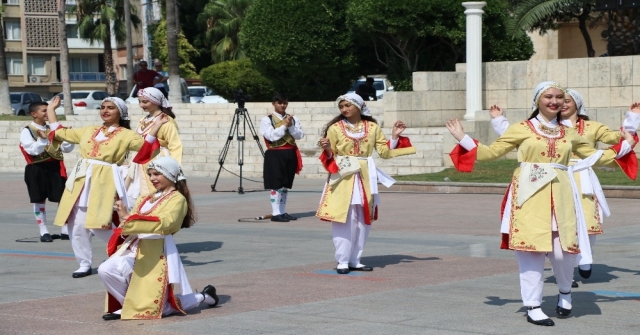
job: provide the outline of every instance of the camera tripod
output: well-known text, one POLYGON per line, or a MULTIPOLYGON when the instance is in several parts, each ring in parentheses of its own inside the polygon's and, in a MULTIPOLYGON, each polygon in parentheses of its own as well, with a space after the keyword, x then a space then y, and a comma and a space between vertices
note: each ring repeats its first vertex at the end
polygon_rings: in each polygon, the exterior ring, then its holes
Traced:
POLYGON ((218 159, 218 162, 220 166, 214 182, 211 186, 212 192, 217 192, 215 188, 229 149, 229 147, 235 135, 238 142, 238 154, 239 176, 239 181, 238 194, 245 194, 242 184, 242 172, 244 161, 244 144, 247 125, 260 150, 263 158, 264 156, 264 150, 261 145, 259 139, 249 115, 248 109, 244 108, 244 103, 239 103, 238 109, 236 108, 227 139, 218 159))

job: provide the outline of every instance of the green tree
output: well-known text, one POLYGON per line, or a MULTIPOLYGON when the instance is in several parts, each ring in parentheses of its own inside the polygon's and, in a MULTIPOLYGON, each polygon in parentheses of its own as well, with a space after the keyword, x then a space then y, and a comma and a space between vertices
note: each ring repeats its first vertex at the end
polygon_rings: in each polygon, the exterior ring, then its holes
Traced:
POLYGON ((513 13, 513 18, 509 25, 508 29, 511 34, 516 35, 522 30, 532 32, 538 30, 541 35, 545 34, 549 30, 557 30, 560 24, 577 20, 579 28, 584 39, 588 57, 595 57, 595 51, 588 30, 588 26, 592 27, 603 19, 603 12, 594 12, 595 0, 511 0, 511 4, 514 8, 513 13))
MULTIPOLYGON (((375 52, 359 53, 359 59, 374 57, 386 67, 388 75, 398 90, 410 89, 411 76, 414 71, 452 71, 456 63, 465 61, 466 16, 460 2, 447 0, 416 0, 410 1, 362 0, 349 1, 347 12, 348 23, 357 36, 367 36, 375 52)), ((523 35, 512 37, 507 35, 505 25, 508 18, 508 2, 504 0, 488 1, 484 8, 483 25, 483 61, 496 61, 528 59, 533 54, 533 47, 529 38, 523 35)))
MULTIPOLYGON (((96 42, 101 42, 104 46, 104 65, 106 77, 106 90, 110 95, 115 96, 118 90, 118 82, 114 68, 113 55, 111 41, 112 35, 118 43, 124 43, 126 39, 126 30, 124 20, 125 13, 124 8, 124 0, 78 0, 76 5, 71 11, 76 14, 80 38, 87 40, 92 44, 96 42)), ((131 13, 129 13, 131 20, 133 26, 137 28, 140 23, 140 19, 136 14, 135 6, 131 6, 131 13)))
POLYGON ((332 100, 347 90, 358 72, 358 68, 352 34, 347 25, 345 16, 346 2, 342 0, 254 0, 241 27, 240 40, 254 66, 266 77, 272 80, 277 90, 289 95, 292 100, 300 100, 315 101, 332 100))
POLYGON ((245 52, 240 43, 238 37, 242 23, 246 15, 248 9, 254 0, 211 0, 204 8, 203 12, 198 17, 198 23, 206 27, 205 42, 210 47, 212 59, 215 62, 241 59, 245 57, 245 52))
POLYGON ((276 92, 272 82, 260 74, 253 66, 251 62, 247 57, 243 59, 235 61, 226 61, 212 65, 202 70, 200 74, 203 84, 214 89, 217 94, 230 101, 234 100, 234 95, 237 89, 242 89, 244 93, 250 96, 250 101, 271 101, 274 94, 276 92))
MULTIPOLYGON (((178 35, 178 53, 180 61, 179 67, 180 71, 180 76, 184 78, 198 78, 198 74, 194 65, 190 62, 191 57, 197 57, 199 54, 197 50, 189 43, 182 32, 178 35)), ((164 19, 155 25, 149 27, 149 31, 153 31, 151 52, 153 58, 157 58, 164 64, 168 64, 168 52, 166 32, 166 22, 164 19)))

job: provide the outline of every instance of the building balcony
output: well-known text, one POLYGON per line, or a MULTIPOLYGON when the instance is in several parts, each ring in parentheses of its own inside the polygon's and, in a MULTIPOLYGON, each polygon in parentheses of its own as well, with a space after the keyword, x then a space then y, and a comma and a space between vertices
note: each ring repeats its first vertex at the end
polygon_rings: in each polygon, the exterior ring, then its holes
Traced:
POLYGON ((105 73, 101 72, 71 72, 69 73, 70 81, 73 82, 80 82, 78 81, 87 82, 106 82, 106 77, 105 73))

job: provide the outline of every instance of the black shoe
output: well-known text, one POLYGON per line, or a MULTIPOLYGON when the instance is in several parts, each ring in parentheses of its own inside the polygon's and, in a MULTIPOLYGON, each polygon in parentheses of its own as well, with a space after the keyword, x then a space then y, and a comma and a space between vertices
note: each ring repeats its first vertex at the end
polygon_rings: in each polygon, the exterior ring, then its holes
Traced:
MULTIPOLYGON (((566 317, 570 315, 571 311, 571 309, 567 309, 562 307, 558 305, 559 306, 556 306, 556 312, 559 316, 564 317, 566 317)), ((560 294, 558 296, 558 304, 560 303, 560 294)), ((562 294, 567 295, 571 293, 571 292, 567 293, 560 293, 562 294)))
POLYGON ((92 269, 90 268, 85 272, 73 272, 72 277, 75 278, 82 278, 88 276, 92 274, 92 269))
POLYGON ((364 266, 362 267, 349 267, 349 270, 352 271, 362 271, 366 272, 373 271, 373 268, 368 266, 364 266))
POLYGON ((287 222, 291 221, 282 214, 281 214, 279 215, 272 216, 271 221, 278 222, 287 222))
POLYGON ((588 270, 583 270, 579 268, 578 267, 579 274, 581 277, 586 279, 590 277, 592 272, 591 266, 588 270))
POLYGON ((339 268, 341 269, 336 269, 337 273, 340 274, 347 274, 351 271, 347 268, 339 268))
POLYGON ((541 326, 553 326, 556 324, 549 318, 545 319, 536 321, 537 320, 533 320, 530 316, 527 315, 527 321, 530 323, 541 326))
POLYGON ((201 294, 205 295, 205 294, 213 298, 214 300, 214 304, 210 304, 209 307, 215 307, 219 302, 219 297, 217 296, 215 287, 212 285, 208 285, 202 290, 201 294))
POLYGON ((53 242, 53 240, 50 234, 49 233, 45 233, 47 234, 41 235, 40 240, 42 242, 53 242))
POLYGON ((53 240, 60 239, 61 239, 61 236, 58 234, 52 234, 51 237, 53 240))
POLYGON ((63 240, 69 240, 69 235, 67 234, 60 234, 60 239, 63 240))
POLYGON ((289 220, 294 221, 292 220, 297 220, 297 217, 291 216, 291 215, 287 213, 283 213, 285 214, 282 214, 282 216, 289 220))
POLYGON ((578 288, 579 286, 577 282, 576 281, 572 281, 572 283, 571 287, 574 288, 578 288))
POLYGON ((103 320, 108 321, 114 320, 118 320, 121 319, 121 314, 109 313, 102 315, 103 320))

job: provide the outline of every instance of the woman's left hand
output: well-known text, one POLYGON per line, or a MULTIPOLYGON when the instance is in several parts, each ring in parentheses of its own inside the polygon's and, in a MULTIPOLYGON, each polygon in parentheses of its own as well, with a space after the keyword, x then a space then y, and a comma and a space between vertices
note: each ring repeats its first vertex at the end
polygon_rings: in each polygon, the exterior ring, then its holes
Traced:
POLYGON ((399 120, 394 123, 392 131, 392 137, 394 140, 398 139, 399 135, 406 129, 406 125, 401 121, 399 120))
POLYGON ((632 148, 636 143, 634 137, 631 133, 625 130, 621 132, 623 137, 631 146, 632 148))
POLYGON ((158 118, 158 120, 160 124, 164 124, 170 121, 170 117, 166 114, 165 113, 161 113, 158 118))

